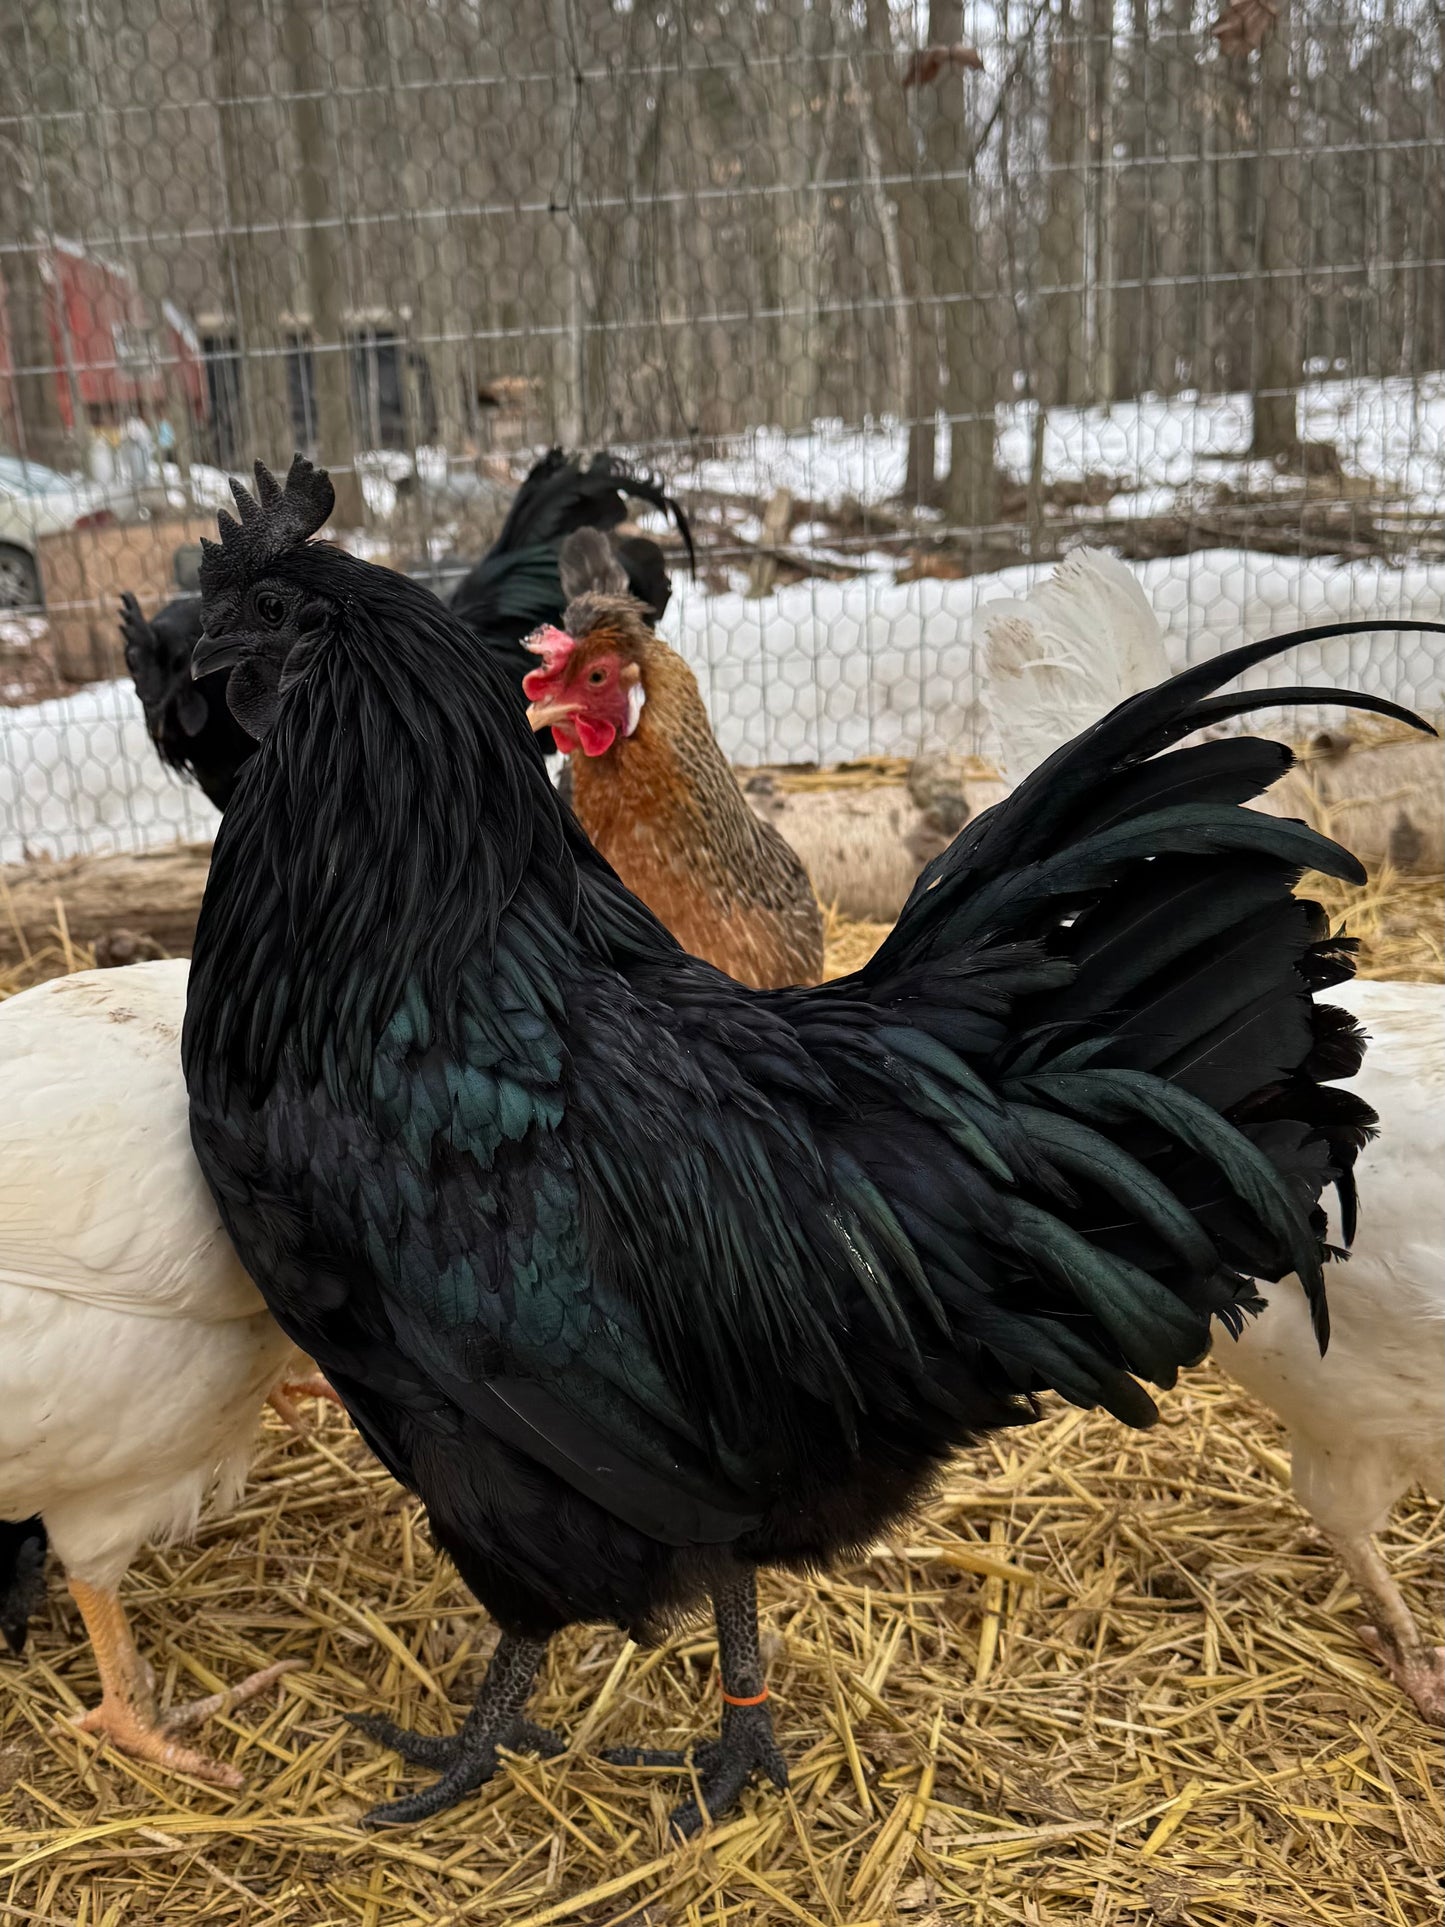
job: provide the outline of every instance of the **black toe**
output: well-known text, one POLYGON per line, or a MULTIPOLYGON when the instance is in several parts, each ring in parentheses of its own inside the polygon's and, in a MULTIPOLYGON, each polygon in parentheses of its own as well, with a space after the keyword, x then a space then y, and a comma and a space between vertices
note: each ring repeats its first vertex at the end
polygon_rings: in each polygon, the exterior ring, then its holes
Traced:
POLYGON ((600 1756, 606 1763, 626 1767, 685 1769, 691 1757, 687 1751, 620 1746, 605 1750, 600 1756))
POLYGON ((446 1769, 456 1761, 460 1744, 455 1736, 424 1735, 403 1727, 383 1716, 366 1714, 347 1714, 349 1723, 381 1745, 396 1753, 411 1764, 446 1769))
POLYGON ((671 1825, 685 1838, 697 1833, 708 1820, 715 1821, 731 1810, 754 1775, 759 1773, 781 1789, 788 1785, 788 1768, 774 1738, 770 1712, 764 1707, 726 1708, 721 1734, 687 1752, 622 1746, 608 1749, 601 1758, 618 1766, 692 1770, 703 1805, 694 1797, 683 1802, 671 1816, 671 1825))
POLYGON ((694 1835, 707 1823, 722 1819, 735 1806, 754 1775, 763 1775, 781 1790, 789 1784, 788 1766, 775 1742, 770 1714, 763 1706, 728 1710, 721 1735, 697 1750, 693 1761, 702 1805, 694 1797, 683 1802, 671 1815, 671 1825, 684 1838, 694 1835))
POLYGON ((526 1721, 520 1721, 511 1737, 501 1737, 499 1744, 514 1752, 534 1755, 546 1759, 558 1757, 567 1751, 567 1742, 554 1731, 526 1721))
POLYGON ((433 1817, 459 1803, 491 1778, 496 1769, 495 1750, 490 1750, 490 1758, 459 1759, 452 1768, 433 1784, 410 1796, 374 1807, 362 1817, 361 1825, 369 1829, 408 1826, 433 1817))
POLYGON ((413 1795, 375 1807, 361 1819, 365 1827, 405 1826, 437 1815, 493 1779, 499 1765, 499 1749, 553 1758, 565 1751, 565 1743, 555 1732, 519 1719, 490 1736, 469 1725, 450 1738, 417 1734, 380 1715, 347 1715, 353 1725, 412 1764, 440 1769, 440 1779, 413 1795))

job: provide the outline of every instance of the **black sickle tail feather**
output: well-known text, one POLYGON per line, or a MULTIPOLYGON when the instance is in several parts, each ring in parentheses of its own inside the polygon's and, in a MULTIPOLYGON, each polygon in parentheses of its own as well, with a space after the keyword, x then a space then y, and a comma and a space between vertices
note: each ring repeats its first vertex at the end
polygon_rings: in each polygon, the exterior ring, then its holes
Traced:
POLYGON ((1336 690, 1276 689, 1212 697, 1226 680, 1300 642, 1367 628, 1445 630, 1445 625, 1399 622, 1313 629, 1240 648, 1127 701, 1044 762, 1008 799, 976 820, 923 873, 894 930, 853 983, 947 1045, 959 1037, 958 997, 949 980, 961 957, 1015 945, 1056 961, 1054 975, 1014 1002, 993 1085, 1056 1167, 1059 1190, 1050 1216, 1024 1210, 1014 1238, 1035 1263, 1078 1280, 1100 1253, 1105 1267, 1088 1288, 1131 1306, 1126 1362, 1150 1377, 1180 1341, 1167 1300, 1151 1296, 1140 1276, 1166 1277, 1185 1303, 1235 1321, 1252 1303, 1247 1279, 1300 1275, 1322 1349, 1328 1337, 1321 1191, 1336 1186, 1347 1240, 1354 1227, 1353 1161, 1377 1121, 1364 1101, 1335 1084, 1358 1071, 1364 1040, 1348 1015, 1312 997, 1353 974, 1352 943, 1331 935, 1323 909, 1293 894, 1306 869, 1360 883, 1365 872, 1352 855, 1305 825, 1241 809, 1292 766, 1291 751, 1269 740, 1223 738, 1159 754, 1206 725, 1255 709, 1326 700, 1377 711, 1429 732, 1430 726, 1393 702, 1336 690), (1210 1279, 1173 1272, 1155 1182, 1207 1233, 1228 1270, 1210 1279))
POLYGON ((1043 762, 1006 800, 977 819, 920 876, 909 903, 915 902, 943 876, 1002 856, 1017 864, 1051 843, 1070 823, 1082 799, 1109 775, 1124 772, 1195 732, 1254 711, 1311 703, 1341 704, 1385 715, 1434 735, 1432 726, 1395 702, 1365 693, 1318 687, 1274 688, 1210 698, 1213 691, 1261 663, 1302 644, 1374 631, 1445 633, 1445 623, 1391 619, 1321 625, 1262 640, 1219 655, 1125 701, 1043 762))
POLYGON ((609 532, 627 519, 627 498, 645 501, 671 518, 684 544, 690 568, 695 564, 691 532, 686 514, 656 475, 630 469, 606 451, 598 452, 586 466, 555 447, 530 471, 518 491, 490 554, 497 556, 558 541, 577 528, 591 526, 609 532))
POLYGON ((45 1596, 45 1567, 48 1550, 48 1537, 39 1517, 19 1523, 0 1521, 0 1633, 12 1653, 18 1657, 24 1652, 30 1619, 42 1606, 45 1596))

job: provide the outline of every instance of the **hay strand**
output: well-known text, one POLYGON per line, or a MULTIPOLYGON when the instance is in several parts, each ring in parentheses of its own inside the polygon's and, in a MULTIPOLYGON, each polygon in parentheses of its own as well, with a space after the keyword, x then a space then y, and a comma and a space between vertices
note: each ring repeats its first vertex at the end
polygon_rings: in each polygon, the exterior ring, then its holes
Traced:
MULTIPOLYGON (((712 1640, 691 1626, 653 1654, 591 1627, 558 1640, 532 1710, 574 1741, 559 1761, 513 1760, 477 1799, 413 1834, 362 1835, 358 1813, 412 1776, 343 1723, 344 1712, 370 1708, 435 1731, 459 1721, 493 1633, 339 1412, 320 1411, 305 1442, 269 1421, 246 1503, 188 1547, 144 1555, 126 1582, 127 1601, 166 1698, 286 1658, 304 1662, 277 1696, 214 1722, 204 1741, 250 1776, 236 1800, 85 1747, 56 1723, 95 1693, 94 1663, 58 1587, 23 1666, 5 1666, 0 1687, 0 1900, 17 1920, 210 1921, 301 1927, 455 1921, 509 1927, 622 1922, 1039 1922, 1352 1923, 1385 1916, 1415 1927, 1438 1922, 1441 1824, 1438 1742, 1358 1645, 1359 1602, 1281 1482, 1282 1434, 1210 1369, 1191 1374, 1152 1435, 1126 1434, 1105 1417, 1056 1411, 1035 1430, 962 1458, 920 1520, 823 1585, 772 1575, 762 1587, 771 1672, 794 1782, 788 1799, 763 1789, 701 1843, 673 1850, 662 1832, 674 1776, 607 1767, 597 1751, 618 1739, 677 1745, 705 1735, 716 1715, 712 1640)), ((1440 1510, 1413 1500, 1397 1512, 1387 1550, 1423 1620, 1441 1611, 1440 1510)))

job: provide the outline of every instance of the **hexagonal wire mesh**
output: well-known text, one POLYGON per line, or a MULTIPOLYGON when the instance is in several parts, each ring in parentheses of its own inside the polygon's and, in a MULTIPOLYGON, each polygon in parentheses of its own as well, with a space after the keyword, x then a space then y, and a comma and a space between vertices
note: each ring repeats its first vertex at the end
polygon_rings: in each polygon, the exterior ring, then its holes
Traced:
MULTIPOLYGON (((974 656, 973 611, 1085 539, 1136 561, 1180 658, 1308 617, 1445 612, 1445 101, 1441 31, 1428 0, 991 0, 556 1, 509 10, 444 0, 0 0, 0 682, 2 855, 136 847, 211 829, 215 812, 155 758, 119 653, 114 607, 123 587, 151 608, 173 593, 172 560, 224 497, 225 471, 306 447, 334 470, 342 538, 446 588, 484 549, 528 460, 552 442, 610 448, 661 473, 694 512, 701 567, 678 587, 664 628, 697 665, 725 749, 742 763, 990 747, 974 656)), ((1441 706, 1437 639, 1375 637, 1280 667, 1441 706)))

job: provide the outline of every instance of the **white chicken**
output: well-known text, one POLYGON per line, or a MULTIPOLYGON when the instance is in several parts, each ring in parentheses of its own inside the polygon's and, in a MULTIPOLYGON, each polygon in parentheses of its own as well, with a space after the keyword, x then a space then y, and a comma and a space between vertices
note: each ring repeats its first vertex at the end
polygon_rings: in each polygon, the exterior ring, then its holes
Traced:
POLYGON ((1027 597, 989 602, 979 614, 983 633, 983 698, 1002 772, 1014 785, 1055 751, 1124 700, 1167 679, 1171 671, 1159 623, 1138 580, 1122 561, 1102 551, 1082 549, 1071 552, 1027 597))
POLYGON ((1283 1419, 1291 1435, 1293 1489, 1335 1548, 1376 1622, 1363 1635, 1390 1675, 1430 1721, 1445 1724, 1445 1648, 1426 1645, 1374 1540, 1397 1499, 1417 1482, 1435 1498, 1445 1498, 1445 1185, 1445 985, 1354 981, 1324 992, 1331 1003, 1349 1008, 1371 1040, 1355 1087, 1380 1115, 1380 1134, 1356 1163, 1361 1215, 1351 1261, 1330 1275, 1331 1345, 1321 1359, 1292 1281, 1260 1286, 1269 1308, 1234 1341, 1221 1335, 1213 1353, 1220 1366, 1283 1419))
POLYGON ((188 1533, 212 1490, 223 1499, 240 1488, 264 1400, 288 1381, 303 1390, 305 1365, 273 1322, 230 1246, 193 1158, 178 1050, 189 966, 167 961, 63 977, 0 1003, 4 1103, 0 1121, 0 1519, 43 1521, 95 1650, 103 1697, 76 1725, 138 1757, 221 1785, 240 1786, 240 1774, 176 1739, 178 1730, 264 1690, 295 1662, 270 1666, 205 1702, 159 1714, 150 1669, 136 1649, 116 1589, 141 1543, 188 1533))
MULTIPOLYGON (((1376 1622, 1363 1635, 1390 1675, 1429 1720, 1445 1723, 1445 1650, 1426 1645, 1373 1538, 1397 1499, 1417 1481, 1433 1496, 1445 1496, 1445 1193, 1439 1175, 1445 1160, 1445 986, 1353 981, 1322 993, 1329 1003, 1349 1008, 1372 1038, 1357 1085, 1380 1116, 1380 1134, 1356 1165, 1361 1213, 1351 1261, 1330 1274, 1331 1345, 1321 1360, 1295 1280, 1261 1288, 1268 1307, 1236 1343, 1221 1332, 1213 1351, 1216 1361, 1284 1421, 1291 1434, 1294 1490, 1335 1548, 1376 1622)), ((1117 558, 1080 549, 1026 598, 989 605, 982 614, 985 700, 1007 775, 1015 782, 1112 706, 1169 674, 1161 629, 1137 580, 1117 558)))

